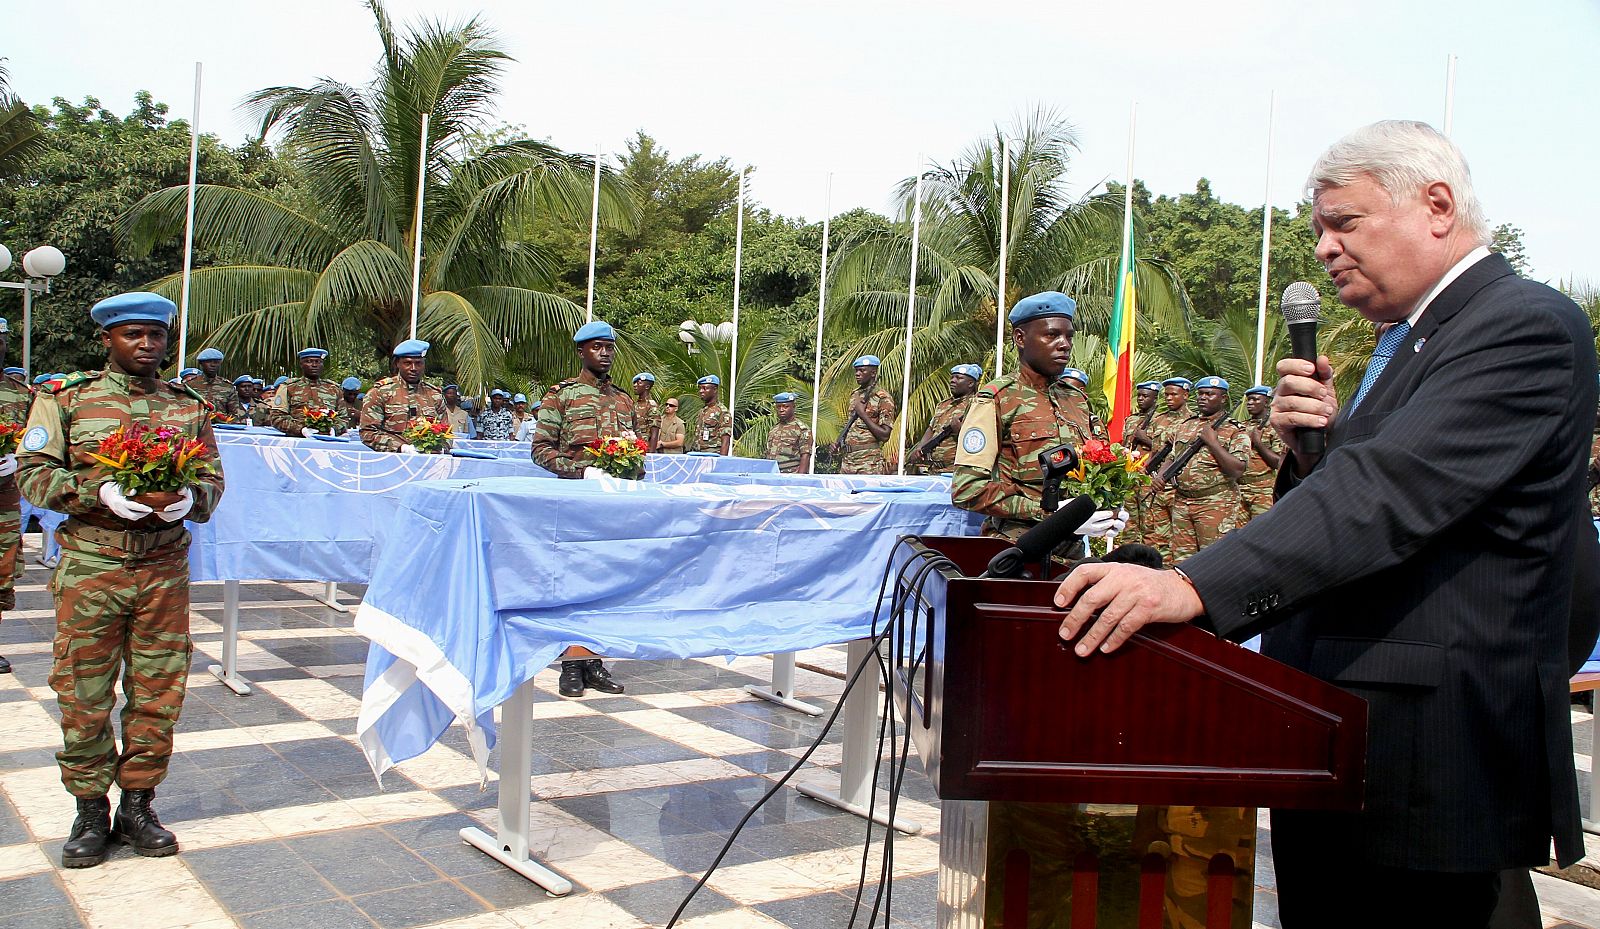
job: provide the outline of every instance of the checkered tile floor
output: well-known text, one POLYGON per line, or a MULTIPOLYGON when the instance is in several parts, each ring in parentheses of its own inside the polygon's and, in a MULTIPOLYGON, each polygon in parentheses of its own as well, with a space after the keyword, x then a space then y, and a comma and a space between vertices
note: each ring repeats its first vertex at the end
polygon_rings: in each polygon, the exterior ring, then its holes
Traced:
MULTIPOLYGON (((272 929, 445 926, 455 929, 630 929, 662 926, 747 808, 812 740, 820 722, 751 698, 742 686, 764 682, 770 663, 759 659, 616 663, 627 695, 565 702, 554 695, 555 673, 540 675, 532 812, 535 855, 578 885, 572 895, 554 899, 459 840, 458 829, 476 823, 493 829, 494 785, 482 790, 461 731, 376 784, 354 742, 366 644, 350 630, 350 618, 309 600, 320 584, 244 584, 240 667, 258 691, 238 698, 204 670, 220 653, 221 585, 194 587, 195 664, 170 776, 158 792, 156 808, 183 843, 180 857, 146 860, 120 848, 98 869, 63 870, 58 857, 73 814, 54 767, 58 713, 46 681, 53 624, 44 570, 35 563, 37 536, 28 537, 29 572, 18 588, 19 606, 0 626, 0 652, 12 660, 16 673, 0 677, 0 929, 272 929)), ((690 911, 684 929, 835 929, 847 924, 859 868, 864 822, 785 790, 755 817, 690 911)), ((924 835, 897 839, 893 926, 934 926, 939 806, 925 778, 910 775, 900 813, 925 825, 924 835)), ((1540 875, 1538 883, 1546 925, 1600 926, 1600 892, 1540 875)), ((1255 915, 1258 925, 1277 926, 1265 831, 1255 915)), ((801 696, 831 708, 841 686, 835 676, 801 670, 801 696)), ((817 752, 811 778, 836 785, 840 750, 836 741, 817 752)), ((843 669, 843 650, 835 647, 801 655, 802 668, 843 669)), ((1582 769, 1589 765, 1588 715, 1574 712, 1582 769)))

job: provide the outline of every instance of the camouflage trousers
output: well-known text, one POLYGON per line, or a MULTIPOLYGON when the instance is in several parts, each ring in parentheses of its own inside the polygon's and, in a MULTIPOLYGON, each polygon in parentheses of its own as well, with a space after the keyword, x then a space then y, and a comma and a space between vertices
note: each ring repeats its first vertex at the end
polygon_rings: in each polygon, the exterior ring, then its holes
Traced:
POLYGON ((68 537, 50 586, 56 602, 57 625, 50 682, 61 710, 64 747, 57 755, 63 784, 74 797, 89 798, 104 796, 114 780, 125 789, 155 788, 165 777, 173 748, 173 731, 182 709, 192 648, 189 632, 189 579, 186 538, 143 557, 123 559, 78 549, 68 537), (110 719, 119 672, 125 701, 121 714, 122 750, 118 751, 110 719))
POLYGON ((1181 494, 1174 495, 1171 507, 1170 563, 1176 563, 1196 553, 1236 527, 1240 517, 1240 499, 1236 488, 1229 486, 1217 492, 1200 497, 1187 497, 1181 494))
POLYGON ((1160 491, 1145 494, 1140 500, 1140 509, 1141 521, 1139 530, 1143 543, 1153 547, 1160 551, 1166 564, 1171 565, 1172 520, 1171 511, 1174 499, 1174 492, 1169 488, 1165 488, 1160 491))
POLYGON ((1273 489, 1271 485, 1251 487, 1240 487, 1241 507, 1241 512, 1238 525, 1243 526, 1255 517, 1265 513, 1273 504, 1274 500, 1273 489))
POLYGON ((15 610, 14 580, 23 574, 24 564, 21 555, 21 519, 19 490, 13 478, 0 478, 0 612, 15 610))
POLYGON ((1132 543, 1145 543, 1145 535, 1146 505, 1144 504, 1142 495, 1136 492, 1129 497, 1123 505, 1128 514, 1128 523, 1122 533, 1118 535, 1116 540, 1118 544, 1132 543))
POLYGON ((841 459, 839 473, 844 474, 871 475, 884 475, 890 472, 880 446, 866 446, 868 447, 849 448, 844 451, 841 459))

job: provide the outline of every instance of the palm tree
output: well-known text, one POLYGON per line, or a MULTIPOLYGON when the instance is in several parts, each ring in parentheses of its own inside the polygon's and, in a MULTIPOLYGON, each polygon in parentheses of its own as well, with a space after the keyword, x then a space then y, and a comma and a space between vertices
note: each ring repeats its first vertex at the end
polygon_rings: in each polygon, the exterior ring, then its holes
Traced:
MULTIPOLYGON (((497 81, 508 58, 478 18, 456 26, 428 21, 398 35, 380 0, 368 0, 384 50, 375 80, 363 89, 326 79, 309 88, 270 86, 245 101, 263 134, 281 128, 285 151, 302 176, 304 193, 295 203, 260 192, 208 185, 196 191, 196 245, 226 248, 238 261, 197 270, 192 276, 190 322, 200 344, 216 344, 246 364, 279 364, 303 343, 367 346, 379 358, 409 332, 418 168, 426 171, 418 336, 434 343, 435 366, 455 372, 462 385, 474 390, 519 374, 554 375, 569 365, 571 333, 583 320, 581 307, 538 289, 553 277, 548 254, 512 235, 525 219, 544 210, 587 225, 593 161, 528 139, 474 148, 472 134, 485 126, 498 90, 497 81), (426 145, 419 137, 423 115, 430 117, 426 145)), ((137 255, 182 231, 186 190, 176 186, 146 196, 119 221, 119 240, 137 255)), ((626 224, 634 213, 624 185, 608 173, 602 185, 602 216, 610 223, 626 224)), ((153 289, 174 297, 181 286, 177 275, 154 282, 153 289)))
POLYGON ((0 65, 0 177, 14 176, 31 160, 46 149, 48 144, 43 129, 31 110, 10 90, 8 70, 0 65))
MULTIPOLYGON (((916 314, 912 347, 911 423, 924 423, 934 404, 947 395, 947 368, 954 363, 977 362, 991 369, 995 348, 1001 209, 1009 208, 1006 306, 1031 293, 1057 289, 1079 300, 1079 331, 1104 335, 1112 307, 1122 219, 1121 201, 1107 196, 1073 197, 1067 178, 1078 144, 1074 129, 1058 117, 1040 111, 1017 127, 1010 149, 1010 203, 1001 204, 1002 130, 968 148, 955 162, 924 171, 916 314)), ((828 370, 830 405, 842 411, 850 386, 847 370, 854 356, 870 353, 882 357, 885 386, 896 392, 904 363, 905 323, 915 177, 902 181, 897 190, 899 225, 886 231, 871 232, 843 245, 831 271, 830 312, 834 334, 845 339, 850 348, 828 370)), ((1158 327, 1182 330, 1187 320, 1187 298, 1173 270, 1163 261, 1141 258, 1136 268, 1141 317, 1158 327)), ((1015 370, 1015 354, 1008 348, 1007 370, 1015 370)))

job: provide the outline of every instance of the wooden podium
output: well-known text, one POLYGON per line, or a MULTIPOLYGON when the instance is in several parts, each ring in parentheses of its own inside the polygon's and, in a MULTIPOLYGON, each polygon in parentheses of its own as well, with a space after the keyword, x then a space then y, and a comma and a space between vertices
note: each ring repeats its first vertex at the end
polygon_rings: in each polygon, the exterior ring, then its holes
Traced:
POLYGON ((1112 654, 1081 659, 1057 636, 1062 613, 1052 603, 1056 582, 979 579, 990 558, 1006 546, 1000 539, 922 536, 912 549, 949 559, 907 591, 889 645, 892 695, 942 802, 939 929, 1162 929, 1249 929, 1257 807, 1359 809, 1363 797, 1366 703, 1345 691, 1190 626, 1149 627, 1112 654))

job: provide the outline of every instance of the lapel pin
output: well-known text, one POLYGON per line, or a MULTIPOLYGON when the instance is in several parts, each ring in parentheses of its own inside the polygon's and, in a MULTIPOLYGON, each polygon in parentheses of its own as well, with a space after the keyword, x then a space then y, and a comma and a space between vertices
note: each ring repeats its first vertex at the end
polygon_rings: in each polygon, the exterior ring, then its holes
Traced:
POLYGON ((1425 336, 1416 340, 1413 345, 1412 349, 1414 353, 1420 353, 1427 340, 1425 336))

